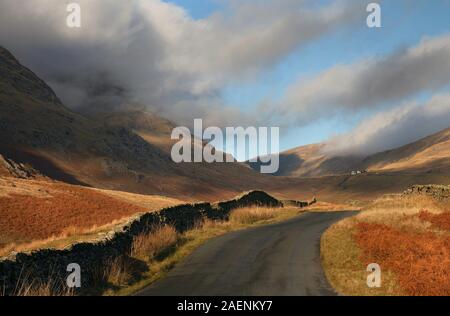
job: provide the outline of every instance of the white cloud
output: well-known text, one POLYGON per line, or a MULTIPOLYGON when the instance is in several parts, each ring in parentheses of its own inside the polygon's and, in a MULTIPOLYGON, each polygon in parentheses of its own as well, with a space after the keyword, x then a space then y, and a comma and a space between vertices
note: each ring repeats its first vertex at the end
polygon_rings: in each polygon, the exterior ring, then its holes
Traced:
POLYGON ((430 99, 426 104, 420 105, 416 103, 409 103, 397 108, 382 112, 368 119, 361 122, 354 130, 349 133, 335 137, 327 142, 324 150, 329 154, 340 155, 347 155, 351 154, 366 155, 399 147, 444 129, 450 127, 450 94, 438 94, 430 99))
POLYGON ((288 90, 285 97, 281 103, 273 106, 271 115, 288 124, 303 124, 312 120, 326 116, 331 116, 339 112, 350 113, 365 107, 379 106, 386 102, 395 102, 425 91, 433 92, 444 87, 450 83, 450 34, 441 37, 427 38, 416 46, 381 58, 370 58, 352 64, 342 65, 337 65, 308 80, 301 80, 292 85, 288 90))

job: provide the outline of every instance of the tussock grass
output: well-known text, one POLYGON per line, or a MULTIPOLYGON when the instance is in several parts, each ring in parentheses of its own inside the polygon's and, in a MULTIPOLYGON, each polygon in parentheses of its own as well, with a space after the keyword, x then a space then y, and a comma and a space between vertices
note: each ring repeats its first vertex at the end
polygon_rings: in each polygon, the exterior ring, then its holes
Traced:
POLYGON ((142 233, 134 237, 131 248, 130 253, 110 260, 103 266, 99 267, 95 274, 95 282, 99 291, 103 294, 112 294, 119 289, 127 287, 141 279, 145 273, 149 271, 154 266, 158 266, 158 261, 163 260, 165 253, 170 249, 176 245, 179 239, 179 235, 174 227, 169 225, 162 226, 154 226, 150 228, 148 232, 142 233))
POLYGON ((18 281, 14 290, 12 293, 6 293, 4 288, 0 287, 0 296, 29 296, 33 297, 48 296, 74 296, 74 290, 66 286, 65 282, 62 280, 57 280, 54 276, 50 276, 48 280, 31 279, 27 276, 21 276, 18 281))
POLYGON ((176 230, 173 226, 166 225, 161 227, 155 227, 148 232, 140 234, 133 239, 132 247, 131 252, 131 256, 135 258, 147 260, 148 261, 153 259, 162 252, 166 249, 174 246, 178 240, 178 234, 176 230))
POLYGON ((70 289, 61 285, 57 285, 51 281, 43 282, 39 281, 35 281, 20 288, 18 292, 13 295, 16 296, 35 296, 33 297, 40 296, 74 296, 74 292, 70 289))
POLYGON ((132 277, 133 273, 132 266, 128 258, 124 257, 117 257, 119 258, 111 259, 101 270, 101 279, 98 281, 103 281, 110 285, 115 286, 122 286, 128 284, 132 277))

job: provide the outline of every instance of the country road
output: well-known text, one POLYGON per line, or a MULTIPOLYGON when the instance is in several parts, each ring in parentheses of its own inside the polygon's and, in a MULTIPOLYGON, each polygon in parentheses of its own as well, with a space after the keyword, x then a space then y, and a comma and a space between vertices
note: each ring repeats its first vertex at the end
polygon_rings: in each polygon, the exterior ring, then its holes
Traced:
POLYGON ((155 283, 138 293, 139 296, 264 296, 305 295, 336 295, 327 281, 321 266, 320 255, 320 239, 322 234, 329 226, 343 218, 357 214, 354 212, 333 212, 329 213, 306 213, 288 221, 230 233, 211 240, 200 247, 184 261, 172 270, 167 277, 155 283))

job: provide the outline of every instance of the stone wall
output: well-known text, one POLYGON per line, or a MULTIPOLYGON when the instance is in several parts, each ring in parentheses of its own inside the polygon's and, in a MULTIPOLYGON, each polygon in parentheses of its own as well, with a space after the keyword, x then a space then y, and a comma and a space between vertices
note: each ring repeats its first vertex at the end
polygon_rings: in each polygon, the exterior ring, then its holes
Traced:
POLYGON ((440 185, 415 185, 403 193, 404 196, 413 195, 413 194, 418 195, 425 195, 430 196, 438 200, 443 201, 450 200, 450 186, 440 185))
MULTIPOLYGON (((66 270, 69 263, 76 263, 80 265, 82 272, 82 288, 88 288, 94 286, 98 281, 99 275, 104 266, 116 259, 130 253, 133 238, 141 233, 151 231, 155 226, 168 224, 174 226, 179 233, 190 229, 197 223, 204 219, 221 220, 227 220, 231 211, 238 208, 250 206, 282 207, 283 203, 262 191, 251 191, 229 201, 225 201, 214 204, 207 203, 187 204, 164 209, 157 212, 148 213, 141 215, 111 234, 103 240, 93 243, 78 243, 65 250, 40 250, 29 253, 18 253, 12 258, 0 260, 0 290, 3 286, 6 293, 13 293, 18 284, 18 280, 40 280, 44 281, 50 278, 64 282, 68 274, 66 270)), ((298 206, 305 205, 299 202, 298 206)))

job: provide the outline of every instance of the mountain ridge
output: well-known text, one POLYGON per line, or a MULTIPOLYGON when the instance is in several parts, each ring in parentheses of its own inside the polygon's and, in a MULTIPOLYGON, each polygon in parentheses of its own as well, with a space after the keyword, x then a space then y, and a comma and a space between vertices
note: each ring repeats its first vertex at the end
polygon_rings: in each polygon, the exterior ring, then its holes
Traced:
POLYGON ((448 128, 400 147, 365 156, 361 156, 351 155, 343 156, 328 154, 323 150, 327 145, 323 143, 308 145, 295 148, 281 153, 280 156, 280 171, 275 175, 280 176, 311 177, 350 174, 353 171, 386 172, 439 172, 441 171, 450 172, 450 128, 448 128))

